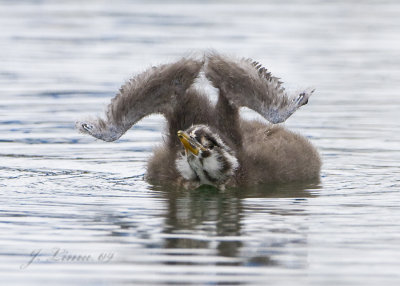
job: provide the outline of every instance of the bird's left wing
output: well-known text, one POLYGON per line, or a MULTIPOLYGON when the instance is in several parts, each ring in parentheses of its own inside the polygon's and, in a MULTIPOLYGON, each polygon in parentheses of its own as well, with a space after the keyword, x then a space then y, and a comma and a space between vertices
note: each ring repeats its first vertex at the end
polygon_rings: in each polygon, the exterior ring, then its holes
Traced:
POLYGON ((221 90, 220 96, 222 95, 226 97, 230 103, 237 107, 247 107, 257 112, 272 123, 279 123, 284 121, 294 113, 298 108, 307 103, 314 90, 313 88, 306 89, 296 94, 289 95, 282 86, 282 82, 278 78, 273 76, 262 65, 255 61, 248 59, 243 59, 237 60, 228 58, 215 53, 210 53, 207 57, 205 72, 206 77, 210 80, 213 85, 221 90))

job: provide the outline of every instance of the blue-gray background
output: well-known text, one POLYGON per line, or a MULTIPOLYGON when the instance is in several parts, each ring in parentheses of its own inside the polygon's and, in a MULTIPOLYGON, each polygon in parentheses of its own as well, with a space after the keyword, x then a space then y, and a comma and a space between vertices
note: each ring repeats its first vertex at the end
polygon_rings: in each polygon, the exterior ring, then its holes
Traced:
MULTIPOLYGON (((400 2, 395 0, 379 1, 119 1, 0 1, 0 279, 4 285, 138 285, 146 284, 219 285, 291 285, 400 285, 400 251, 400 119, 400 2), (148 67, 208 49, 259 60, 292 89, 311 85, 318 89, 309 103, 287 121, 287 127, 308 137, 320 150, 324 163, 320 185, 266 186, 262 188, 222 193, 209 191, 181 192, 154 188, 143 180, 147 159, 154 145, 162 141, 163 117, 155 116, 143 120, 116 143, 103 143, 77 133, 74 129, 74 120, 87 116, 99 114, 125 80, 148 67), (109 261, 99 260, 99 255, 111 255, 109 261), (32 252, 38 254, 31 264, 32 252), (73 258, 74 254, 91 259, 73 258)), ((247 110, 242 116, 257 117, 247 110)))

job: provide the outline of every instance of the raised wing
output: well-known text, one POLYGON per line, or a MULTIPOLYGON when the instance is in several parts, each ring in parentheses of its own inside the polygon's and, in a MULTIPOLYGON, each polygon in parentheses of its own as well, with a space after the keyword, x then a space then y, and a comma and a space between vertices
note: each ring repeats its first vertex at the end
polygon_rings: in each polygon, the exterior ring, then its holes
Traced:
POLYGON ((218 54, 213 53, 208 55, 205 70, 205 75, 215 87, 220 89, 222 94, 228 99, 230 103, 237 107, 247 107, 257 112, 272 123, 280 123, 284 121, 294 113, 298 108, 307 103, 309 98, 315 89, 309 88, 297 94, 289 95, 281 85, 283 83, 276 77, 272 76, 270 72, 257 62, 249 59, 233 60, 218 54))
POLYGON ((173 109, 180 96, 184 95, 186 91, 193 83, 204 63, 193 59, 185 59, 185 58, 173 63, 151 68, 136 76, 123 85, 120 89, 118 94, 112 99, 106 111, 105 118, 98 118, 81 121, 76 122, 76 128, 81 132, 105 141, 115 141, 120 137, 137 122, 144 117, 156 113, 167 114, 173 109))

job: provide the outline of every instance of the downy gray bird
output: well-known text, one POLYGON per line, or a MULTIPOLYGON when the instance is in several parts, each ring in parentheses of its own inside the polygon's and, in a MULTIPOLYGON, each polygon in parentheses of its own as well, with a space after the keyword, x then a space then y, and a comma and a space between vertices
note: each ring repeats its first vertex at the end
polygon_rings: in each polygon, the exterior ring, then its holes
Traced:
POLYGON ((105 117, 76 122, 76 126, 79 131, 105 141, 115 141, 142 118, 155 113, 161 114, 167 119, 167 128, 163 144, 155 149, 153 155, 148 162, 146 178, 149 182, 160 185, 171 185, 188 189, 193 189, 205 184, 214 186, 220 189, 227 187, 248 186, 269 183, 280 183, 298 181, 307 181, 319 178, 321 162, 318 152, 308 139, 277 124, 283 122, 299 108, 307 102, 314 90, 308 89, 290 96, 282 86, 282 82, 256 61, 248 59, 235 59, 215 53, 208 53, 201 59, 183 58, 173 63, 153 67, 139 74, 124 84, 108 106, 105 117), (214 105, 208 95, 193 86, 195 81, 201 72, 218 91, 218 99, 214 105), (241 107, 248 107, 261 115, 269 122, 242 119, 238 111, 241 107))

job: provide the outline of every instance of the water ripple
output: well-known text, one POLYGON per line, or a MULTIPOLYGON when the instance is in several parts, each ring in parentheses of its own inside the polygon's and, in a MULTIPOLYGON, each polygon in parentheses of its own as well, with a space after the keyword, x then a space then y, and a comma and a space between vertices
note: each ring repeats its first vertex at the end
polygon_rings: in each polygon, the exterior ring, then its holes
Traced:
MULTIPOLYGON (((67 0, 61 2, 45 1, 0 1, 0 16, 2 52, 0 56, 0 243, 0 274, 4 285, 206 285, 277 285, 399 285, 400 250, 398 230, 400 226, 400 157, 399 91, 400 41, 399 2, 391 0, 380 3, 374 1, 278 1, 241 3, 233 1, 166 3, 117 0, 111 6, 108 2, 67 0), (317 86, 315 98, 286 122, 287 127, 308 137, 319 148, 324 163, 320 182, 308 184, 268 185, 222 192, 207 187, 187 192, 150 185, 145 181, 146 163, 153 147, 161 142, 165 121, 161 116, 152 116, 144 119, 115 143, 103 143, 76 133, 73 122, 89 114, 100 115, 121 84, 132 75, 152 65, 170 61, 176 57, 209 48, 257 59, 288 83, 289 89, 311 85, 317 86)), ((260 118, 247 109, 241 113, 248 118, 260 118)))

